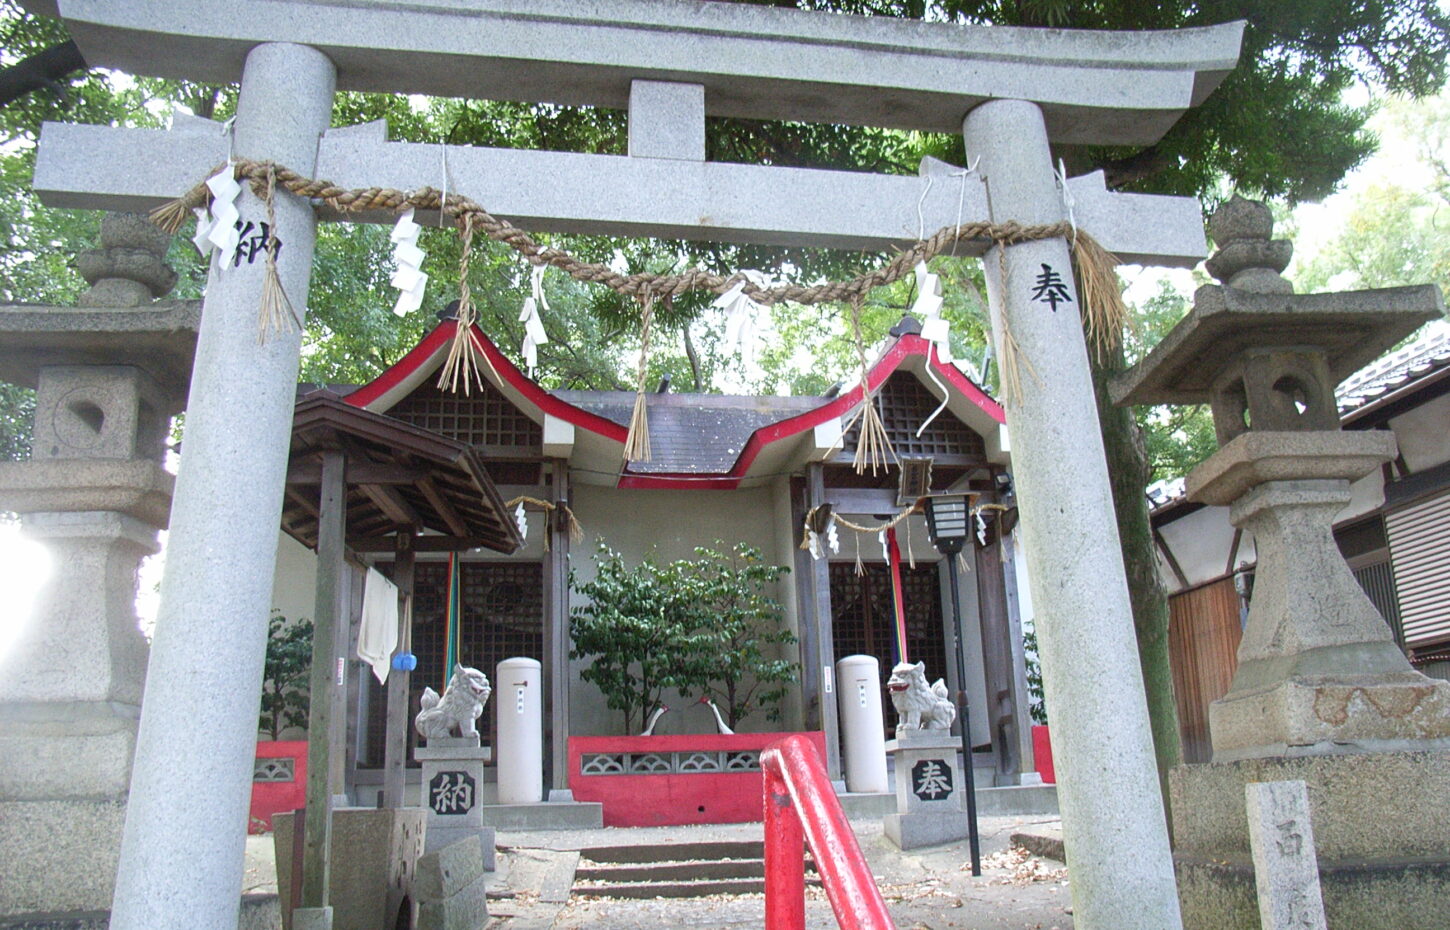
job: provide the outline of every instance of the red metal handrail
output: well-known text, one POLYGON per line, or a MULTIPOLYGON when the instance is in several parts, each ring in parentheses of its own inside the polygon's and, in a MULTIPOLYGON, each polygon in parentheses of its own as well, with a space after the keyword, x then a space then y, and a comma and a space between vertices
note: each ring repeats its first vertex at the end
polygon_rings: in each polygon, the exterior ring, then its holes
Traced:
POLYGON ((808 843, 839 926, 845 930, 895 930, 894 924, 832 786, 818 752, 807 738, 796 733, 769 745, 761 754, 764 783, 765 930, 801 930, 805 927, 804 852, 808 843))

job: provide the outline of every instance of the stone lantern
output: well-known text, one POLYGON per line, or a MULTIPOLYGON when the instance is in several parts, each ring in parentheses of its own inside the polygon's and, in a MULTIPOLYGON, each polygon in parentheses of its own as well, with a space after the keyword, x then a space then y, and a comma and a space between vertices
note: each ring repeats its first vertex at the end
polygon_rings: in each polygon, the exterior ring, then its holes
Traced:
POLYGON ((199 301, 159 301, 174 285, 177 275, 162 261, 171 239, 140 216, 110 214, 101 221, 101 247, 78 256, 78 266, 91 287, 76 307, 0 306, 0 379, 37 389, 30 461, 0 463, 0 510, 17 512, 26 535, 45 544, 52 558, 53 574, 37 595, 29 624, 0 666, 0 843, 6 850, 5 880, 0 882, 0 914, 101 910, 110 907, 148 654, 134 608, 139 563, 159 548, 157 532, 168 524, 173 478, 162 466, 170 418, 184 407, 199 319, 199 301))
POLYGON ((1304 780, 1308 786, 1330 926, 1416 926, 1443 904, 1430 904, 1425 887, 1441 896, 1450 884, 1450 831, 1426 823, 1425 808, 1450 796, 1450 682, 1432 680, 1412 669, 1380 614, 1357 583, 1333 540, 1333 519, 1351 500, 1350 484, 1396 456, 1395 437, 1388 431, 1340 431, 1334 389, 1339 382, 1426 323, 1444 316, 1442 297, 1434 285, 1300 296, 1281 274, 1293 252, 1289 241, 1273 239, 1268 207, 1236 197, 1217 211, 1208 226, 1219 249, 1205 266, 1222 284, 1199 288, 1191 311, 1144 360, 1118 379, 1112 389, 1117 404, 1210 403, 1220 449, 1187 476, 1190 500, 1228 507, 1231 523, 1253 535, 1259 563, 1232 686, 1209 710, 1213 763, 1175 769, 1170 792, 1185 927, 1258 927, 1243 789, 1250 782, 1304 780), (1404 865, 1406 857, 1428 857, 1421 865, 1404 865))

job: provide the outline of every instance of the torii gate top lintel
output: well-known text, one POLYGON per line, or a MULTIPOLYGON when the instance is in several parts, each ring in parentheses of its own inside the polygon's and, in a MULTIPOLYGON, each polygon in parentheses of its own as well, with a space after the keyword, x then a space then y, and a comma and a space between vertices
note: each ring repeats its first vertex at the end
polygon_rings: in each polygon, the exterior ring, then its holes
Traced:
POLYGON ((985 100, 1007 97, 1034 101, 1042 108, 1052 141, 1070 144, 1149 145, 1218 85, 1237 61, 1243 22, 1168 31, 1123 32, 1012 28, 834 15, 696 0, 600 0, 585 5, 568 0, 395 0, 370 4, 337 0, 213 0, 141 5, 128 0, 25 0, 27 8, 62 16, 89 64, 133 73, 220 83, 239 81, 246 52, 259 43, 290 42, 316 47, 334 61, 338 89, 626 107, 632 78, 703 85, 709 115, 853 124, 957 133, 964 113, 985 100))

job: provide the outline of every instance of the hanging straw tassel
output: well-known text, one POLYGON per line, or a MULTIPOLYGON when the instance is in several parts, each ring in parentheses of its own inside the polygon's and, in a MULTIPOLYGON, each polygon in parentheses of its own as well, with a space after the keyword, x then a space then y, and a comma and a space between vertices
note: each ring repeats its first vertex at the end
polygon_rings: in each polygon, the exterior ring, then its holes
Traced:
MULTIPOLYGON (((999 359, 1001 391, 1004 404, 1014 405, 1022 399, 1021 378, 1021 365, 1025 365, 1034 379, 1041 383, 1041 379, 1021 349, 1012 330, 1004 308, 993 322, 997 330, 999 345, 999 359)), ((1006 249, 1011 243, 1005 240, 997 240, 1000 291, 1004 300, 1008 290, 1008 279, 1006 261, 1006 249)))
MULTIPOLYGON (((207 205, 209 192, 203 180, 180 197, 159 206, 149 212, 148 219, 156 226, 171 235, 175 235, 186 221, 191 218, 193 209, 207 205)), ((223 168, 225 164, 219 165, 207 174, 208 179, 223 168)))
POLYGON ((885 470, 896 457, 884 425, 876 408, 874 395, 869 385, 869 372, 861 323, 862 295, 858 292, 851 301, 851 317, 861 370, 862 405, 857 415, 860 425, 854 460, 854 467, 857 474, 863 474, 868 464, 874 477, 879 467, 885 470))
POLYGON ((642 308, 641 319, 641 344, 637 375, 637 393, 624 448, 624 459, 629 462, 650 462, 651 456, 647 411, 646 387, 647 367, 650 345, 651 325, 654 309, 654 296, 647 288, 641 297, 642 308))
MULTIPOLYGON (((471 336, 477 315, 471 296, 469 281, 474 216, 472 212, 463 212, 460 220, 462 231, 462 245, 459 274, 459 303, 454 337, 450 345, 448 354, 440 370, 438 387, 457 394, 461 379, 465 396, 470 395, 475 380, 483 390, 483 377, 477 361, 477 349, 471 336)), ((446 204, 440 204, 440 209, 446 210, 446 204)))
POLYGON ((267 232, 263 247, 265 255, 265 269, 258 323, 257 343, 264 344, 274 335, 299 332, 303 326, 302 318, 289 299, 280 280, 276 264, 280 243, 278 238, 275 211, 276 170, 274 166, 268 166, 266 176, 267 180, 264 199, 267 219, 267 232))
POLYGON ((1078 231, 1073 242, 1072 256, 1084 332, 1086 339, 1099 361, 1106 361, 1118 346, 1124 329, 1130 323, 1131 317, 1122 296, 1116 272, 1118 259, 1087 233, 1078 231))

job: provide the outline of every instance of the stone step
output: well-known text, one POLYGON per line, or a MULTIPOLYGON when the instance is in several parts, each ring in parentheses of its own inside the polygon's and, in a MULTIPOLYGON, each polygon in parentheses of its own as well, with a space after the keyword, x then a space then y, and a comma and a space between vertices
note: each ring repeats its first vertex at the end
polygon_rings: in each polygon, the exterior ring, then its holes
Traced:
POLYGON ((715 841, 629 845, 592 847, 579 850, 582 857, 596 863, 630 863, 675 862, 696 860, 759 859, 763 857, 763 841, 757 840, 741 841, 715 841))
POLYGON ((695 881, 748 878, 764 878, 764 863, 762 859, 736 859, 658 863, 632 865, 583 866, 576 869, 575 880, 605 881, 615 884, 639 882, 695 881))
POLYGON ((763 893, 765 884, 763 877, 698 881, 656 882, 631 882, 619 884, 591 885, 576 885, 573 892, 576 897, 648 899, 657 898, 696 898, 717 895, 734 895, 763 893))
MULTIPOLYGON (((979 816, 1011 816, 1054 815, 1058 813, 1056 789, 1054 785, 1040 785, 983 787, 980 780, 976 795, 979 816)), ((845 793, 837 796, 849 819, 877 819, 898 811, 895 792, 883 793, 845 793)))
POLYGON ((499 830, 516 831, 586 829, 595 829, 603 827, 602 804, 595 802, 563 802, 556 801, 529 804, 483 805, 481 815, 483 823, 499 830))

